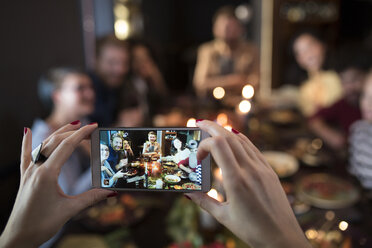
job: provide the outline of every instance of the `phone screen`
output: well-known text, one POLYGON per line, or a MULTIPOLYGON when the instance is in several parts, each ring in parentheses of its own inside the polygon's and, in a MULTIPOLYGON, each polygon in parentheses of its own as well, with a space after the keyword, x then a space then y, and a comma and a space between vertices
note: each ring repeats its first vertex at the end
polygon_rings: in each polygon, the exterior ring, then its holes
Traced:
POLYGON ((128 128, 117 128, 113 129, 98 129, 99 146, 100 176, 100 187, 117 189, 152 190, 158 190, 165 191, 169 190, 190 191, 202 191, 203 187, 203 183, 209 184, 209 178, 204 170, 209 170, 209 161, 197 161, 197 151, 204 134, 200 129, 196 128, 152 129, 128 128))

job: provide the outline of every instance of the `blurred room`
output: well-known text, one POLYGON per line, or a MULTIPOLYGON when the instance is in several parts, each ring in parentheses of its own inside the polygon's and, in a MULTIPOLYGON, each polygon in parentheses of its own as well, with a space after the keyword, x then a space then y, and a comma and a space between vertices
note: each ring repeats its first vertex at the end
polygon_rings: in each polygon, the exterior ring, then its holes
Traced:
MULTIPOLYGON (((372 0, 156 0, 64 0, 53 1, 40 0, 36 1, 8 1, 3 3, 0 13, 2 36, 0 49, 3 62, 0 70, 1 90, 0 132, 2 137, 0 175, 1 231, 6 224, 18 190, 20 151, 24 127, 42 128, 47 126, 51 131, 78 118, 84 125, 94 121, 101 127, 194 127, 197 119, 212 120, 229 130, 235 129, 246 135, 262 152, 279 177, 292 208, 307 238, 314 247, 372 247, 372 141, 362 137, 372 138, 370 113, 367 86, 372 79, 372 0), (80 96, 67 96, 70 85, 80 96), (55 85, 49 84, 57 75, 64 75, 55 85), (362 164, 359 151, 368 157, 362 164)), ((123 193, 97 207, 86 211, 69 222, 58 236, 47 247, 118 247, 176 247, 248 247, 212 217, 178 193, 150 193, 143 194, 123 193), (108 214, 101 219, 97 218, 105 210, 108 214)), ((212 161, 212 190, 207 194, 222 202, 225 196, 221 173, 212 161)), ((84 147, 78 174, 79 181, 89 173, 89 158, 84 147)), ((66 183, 64 190, 76 194, 85 190, 84 186, 66 183)), ((34 137, 43 138, 44 130, 34 137)))

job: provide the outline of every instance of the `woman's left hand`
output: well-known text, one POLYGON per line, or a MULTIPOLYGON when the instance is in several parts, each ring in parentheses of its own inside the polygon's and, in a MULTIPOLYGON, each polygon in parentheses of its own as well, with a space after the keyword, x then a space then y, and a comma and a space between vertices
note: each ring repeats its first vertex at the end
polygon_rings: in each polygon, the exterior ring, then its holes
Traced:
POLYGON ((88 125, 79 129, 80 123, 75 125, 69 124, 59 129, 43 142, 42 154, 47 158, 45 162, 37 162, 36 164, 31 161, 31 153, 32 135, 30 129, 25 128, 25 133, 23 139, 21 161, 20 167, 21 171, 21 176, 20 185, 16 200, 10 217, 3 233, 0 238, 0 247, 37 247, 49 239, 72 217, 83 209, 108 197, 115 194, 115 192, 101 189, 93 189, 76 196, 70 196, 65 194, 58 184, 58 178, 61 168, 82 140, 89 137, 92 132, 96 129, 97 124, 88 125))

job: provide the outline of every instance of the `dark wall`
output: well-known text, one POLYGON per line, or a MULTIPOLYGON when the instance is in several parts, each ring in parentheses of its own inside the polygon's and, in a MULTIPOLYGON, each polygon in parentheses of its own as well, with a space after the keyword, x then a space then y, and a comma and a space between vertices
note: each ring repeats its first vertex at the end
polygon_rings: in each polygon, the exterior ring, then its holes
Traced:
POLYGON ((0 144, 1 157, 0 168, 16 162, 19 156, 21 140, 24 126, 30 127, 34 119, 45 114, 37 98, 37 88, 36 84, 40 74, 52 66, 63 65, 80 66, 84 65, 80 17, 80 1, 70 0, 51 1, 45 0, 25 1, 6 1, 2 3, 0 10, 0 28, 1 32, 0 53, 2 62, 0 68, 0 136, 2 140, 0 144))

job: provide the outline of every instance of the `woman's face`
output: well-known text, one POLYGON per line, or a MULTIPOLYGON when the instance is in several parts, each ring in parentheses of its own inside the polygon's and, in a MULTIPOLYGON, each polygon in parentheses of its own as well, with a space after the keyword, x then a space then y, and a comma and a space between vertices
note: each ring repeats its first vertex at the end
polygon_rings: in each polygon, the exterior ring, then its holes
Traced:
POLYGON ((362 115, 363 119, 368 121, 372 123, 372 74, 370 74, 365 84, 361 99, 360 103, 362 115))
POLYGON ((303 34, 296 39, 294 43, 293 49, 295 54, 296 61, 303 69, 310 73, 317 72, 320 70, 323 64, 325 56, 325 48, 323 44, 317 39, 309 34, 303 34))
POLYGON ((102 145, 100 145, 101 157, 101 162, 103 162, 103 161, 108 159, 109 155, 109 149, 107 145, 100 144, 102 145))
POLYGON ((115 137, 112 141, 112 148, 116 151, 121 150, 123 146, 123 142, 121 138, 119 137, 115 137))
POLYGON ((73 113, 77 116, 83 117, 89 115, 94 111, 94 107, 95 95, 90 78, 83 74, 71 74, 66 76, 60 87, 55 94, 55 103, 56 107, 61 108, 65 111, 69 113, 73 113))
POLYGON ((151 142, 155 142, 156 140, 156 135, 150 134, 149 137, 149 141, 151 142))
POLYGON ((125 150, 130 149, 130 146, 128 141, 126 140, 125 141, 124 139, 123 144, 124 149, 127 149, 125 150))
POLYGON ((173 146, 177 149, 181 149, 182 145, 182 143, 179 139, 175 139, 173 144, 175 145, 173 146))

